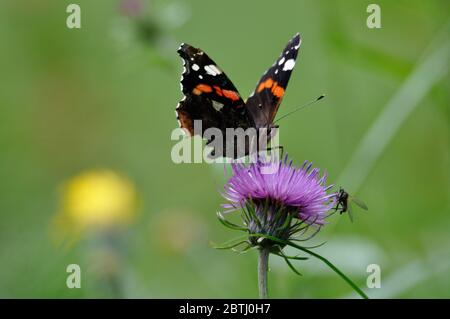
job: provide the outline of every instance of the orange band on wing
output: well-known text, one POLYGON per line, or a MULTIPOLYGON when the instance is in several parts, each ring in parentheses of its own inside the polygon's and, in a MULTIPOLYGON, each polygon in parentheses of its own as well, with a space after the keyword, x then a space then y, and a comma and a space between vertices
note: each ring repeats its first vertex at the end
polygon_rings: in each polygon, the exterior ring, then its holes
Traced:
POLYGON ((257 91, 258 93, 264 90, 265 89, 271 89, 272 95, 273 93, 276 97, 281 98, 284 94, 285 91, 283 87, 279 86, 277 82, 273 81, 270 77, 263 82, 261 82, 258 86, 257 91))
POLYGON ((280 86, 279 87, 275 81, 275 85, 272 87, 271 91, 276 97, 281 98, 284 94, 285 90, 280 86))
POLYGON ((199 95, 203 93, 208 93, 212 92, 212 90, 211 86, 204 84, 199 84, 193 89, 193 93, 197 95, 199 95))
POLYGON ((232 101, 236 101, 240 99, 240 97, 238 93, 234 91, 228 90, 222 90, 223 95, 227 98, 231 99, 232 101))
POLYGON ((223 96, 223 93, 220 87, 218 86, 214 86, 214 88, 216 92, 219 96, 223 96))
POLYGON ((263 89, 267 88, 271 88, 274 82, 271 78, 269 78, 264 81, 265 82, 260 83, 257 89, 257 92, 261 92, 263 89))
POLYGON ((213 88, 210 86, 206 84, 198 84, 192 91, 194 95, 199 95, 203 93, 211 93, 214 87, 214 89, 217 95, 226 97, 227 98, 233 100, 231 101, 236 101, 240 100, 240 97, 238 93, 234 91, 230 90, 221 89, 219 86, 213 86, 213 88))

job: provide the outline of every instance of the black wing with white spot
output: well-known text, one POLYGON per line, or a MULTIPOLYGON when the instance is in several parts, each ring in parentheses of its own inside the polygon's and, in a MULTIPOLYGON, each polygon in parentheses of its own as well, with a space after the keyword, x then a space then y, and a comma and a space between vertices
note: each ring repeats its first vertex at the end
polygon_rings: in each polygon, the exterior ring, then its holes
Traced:
POLYGON ((202 133, 208 128, 213 127, 225 130, 226 127, 247 127, 252 126, 251 119, 245 107, 242 99, 236 88, 226 75, 206 53, 187 44, 182 44, 178 50, 179 54, 183 60, 184 69, 181 78, 181 87, 182 91, 185 96, 176 109, 177 117, 180 123, 180 127, 187 129, 191 135, 198 132, 194 132, 193 124, 195 120, 202 120, 202 133))
POLYGON ((259 81, 253 93, 251 94, 246 103, 247 108, 254 122, 256 127, 263 127, 270 126, 273 122, 284 94, 293 69, 295 65, 298 52, 301 42, 300 34, 296 34, 288 43, 278 59, 264 74, 259 81))

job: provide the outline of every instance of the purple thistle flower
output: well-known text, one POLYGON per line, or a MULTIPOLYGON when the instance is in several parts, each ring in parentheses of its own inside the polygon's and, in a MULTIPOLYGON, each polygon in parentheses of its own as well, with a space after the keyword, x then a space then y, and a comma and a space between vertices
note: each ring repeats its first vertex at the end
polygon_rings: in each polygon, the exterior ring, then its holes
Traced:
MULTIPOLYGON (((221 213, 217 214, 220 222, 228 228, 248 232, 248 239, 240 238, 232 242, 215 247, 219 249, 234 249, 246 244, 246 246, 238 251, 242 253, 252 248, 257 248, 259 252, 258 261, 258 285, 261 298, 268 298, 267 278, 269 255, 274 254, 284 258, 289 267, 297 274, 301 276, 290 260, 304 260, 309 258, 304 256, 287 256, 283 251, 285 246, 293 247, 303 252, 322 261, 340 276, 364 298, 368 298, 366 294, 326 258, 309 250, 316 247, 307 247, 294 243, 294 241, 306 241, 315 235, 325 223, 325 219, 337 211, 341 213, 346 212, 348 194, 341 188, 338 192, 327 193, 334 185, 326 186, 326 174, 319 175, 319 168, 312 168, 312 164, 305 161, 301 167, 294 167, 286 154, 284 160, 267 161, 264 157, 259 157, 256 162, 246 165, 239 163, 232 163, 232 175, 224 187, 223 197, 229 200, 227 204, 221 205, 231 211, 240 210, 244 225, 235 224, 225 219, 221 213), (310 228, 315 228, 311 235, 304 236, 310 228)), ((361 208, 368 209, 364 203, 356 201, 361 208)))
MULTIPOLYGON (((260 233, 283 239, 288 239, 294 234, 306 229, 311 225, 320 226, 324 224, 329 211, 334 207, 336 199, 336 193, 326 193, 334 185, 326 186, 326 174, 320 176, 318 168, 313 168, 311 163, 306 162, 299 168, 293 166, 287 155, 284 160, 270 161, 260 158, 254 163, 247 166, 241 163, 232 163, 232 170, 233 174, 224 187, 223 195, 229 202, 222 207, 229 209, 226 212, 242 209, 245 223, 250 234, 260 233)), ((252 242, 256 245, 255 238, 252 242)))

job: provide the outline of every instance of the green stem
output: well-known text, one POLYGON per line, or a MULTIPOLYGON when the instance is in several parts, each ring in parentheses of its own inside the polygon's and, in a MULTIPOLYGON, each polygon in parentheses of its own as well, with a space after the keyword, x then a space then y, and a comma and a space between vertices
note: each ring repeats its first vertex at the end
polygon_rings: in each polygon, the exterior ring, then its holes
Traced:
POLYGON ((288 245, 303 251, 315 257, 323 262, 328 266, 335 272, 353 288, 361 297, 365 299, 370 299, 354 282, 343 273, 326 258, 308 249, 303 247, 296 244, 291 241, 282 240, 278 238, 269 235, 263 234, 251 234, 248 236, 254 236, 266 238, 278 243, 285 245, 288 245))
POLYGON ((268 288, 267 284, 268 270, 269 250, 265 248, 260 248, 259 250, 258 263, 258 279, 259 295, 260 299, 267 299, 268 297, 268 288))

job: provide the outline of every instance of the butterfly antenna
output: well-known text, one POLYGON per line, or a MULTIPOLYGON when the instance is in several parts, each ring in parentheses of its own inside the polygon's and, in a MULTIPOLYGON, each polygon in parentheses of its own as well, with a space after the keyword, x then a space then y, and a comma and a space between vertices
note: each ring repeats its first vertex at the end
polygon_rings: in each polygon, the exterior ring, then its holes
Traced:
POLYGON ((325 96, 326 95, 322 94, 314 100, 311 101, 291 111, 277 119, 277 120, 273 122, 276 123, 282 119, 290 115, 307 107, 323 99, 325 96))

